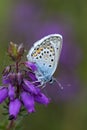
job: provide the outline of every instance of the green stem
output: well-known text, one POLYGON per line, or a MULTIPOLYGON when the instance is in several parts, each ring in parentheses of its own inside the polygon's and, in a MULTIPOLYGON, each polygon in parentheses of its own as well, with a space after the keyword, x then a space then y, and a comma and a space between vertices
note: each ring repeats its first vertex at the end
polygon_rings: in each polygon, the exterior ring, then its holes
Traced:
POLYGON ((18 61, 16 63, 16 72, 18 73, 19 70, 18 61))
POLYGON ((13 130, 11 129, 15 126, 14 121, 15 120, 11 120, 9 124, 8 125, 6 130, 13 130))

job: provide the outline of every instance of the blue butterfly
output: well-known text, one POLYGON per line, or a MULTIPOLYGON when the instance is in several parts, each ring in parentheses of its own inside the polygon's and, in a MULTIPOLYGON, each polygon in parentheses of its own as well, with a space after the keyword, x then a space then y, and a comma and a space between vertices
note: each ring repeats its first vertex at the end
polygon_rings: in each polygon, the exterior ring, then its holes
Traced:
POLYGON ((35 73, 38 80, 39 81, 43 84, 42 85, 50 81, 50 82, 53 81, 54 77, 53 79, 53 75, 57 67, 61 51, 62 47, 63 39, 61 35, 59 34, 51 34, 47 36, 46 36, 40 40, 34 43, 33 47, 29 50, 27 57, 28 60, 35 63, 38 69, 35 73))

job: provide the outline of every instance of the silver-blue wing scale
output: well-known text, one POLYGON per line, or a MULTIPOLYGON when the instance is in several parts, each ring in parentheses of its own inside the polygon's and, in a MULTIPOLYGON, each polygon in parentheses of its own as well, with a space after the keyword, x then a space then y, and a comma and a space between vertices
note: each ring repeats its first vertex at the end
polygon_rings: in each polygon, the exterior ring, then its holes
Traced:
POLYGON ((62 47, 63 39, 61 35, 59 34, 51 34, 34 43, 33 47, 29 50, 27 57, 28 60, 35 63, 37 67, 38 68, 38 72, 35 72, 37 73, 39 72, 40 75, 41 73, 41 78, 46 82, 50 80, 53 75, 55 71, 56 70, 60 55, 62 47))

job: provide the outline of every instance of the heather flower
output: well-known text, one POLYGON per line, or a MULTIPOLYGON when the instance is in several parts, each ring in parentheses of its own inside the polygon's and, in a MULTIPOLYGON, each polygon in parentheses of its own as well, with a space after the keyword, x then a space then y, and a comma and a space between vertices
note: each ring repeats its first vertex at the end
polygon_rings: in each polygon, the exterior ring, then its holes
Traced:
POLYGON ((29 81, 24 79, 23 82, 24 80, 23 88, 32 94, 36 94, 36 96, 39 92, 38 88, 36 88, 34 84, 33 84, 29 81))
POLYGON ((19 45, 19 46, 13 43, 10 43, 10 45, 8 49, 8 53, 11 58, 14 62, 14 64, 8 66, 4 69, 2 78, 2 82, 3 86, 1 86, 0 93, 0 103, 4 102, 5 100, 8 101, 7 105, 9 109, 9 120, 12 120, 17 119, 18 114, 21 113, 21 110, 23 106, 25 106, 24 107, 28 113, 36 112, 35 111, 35 102, 37 102, 41 104, 47 105, 49 102, 50 101, 49 98, 44 95, 41 91, 41 87, 40 89, 38 85, 42 85, 41 84, 36 77, 35 72, 36 70, 37 72, 37 68, 35 64, 31 62, 26 61, 22 62, 21 61, 21 57, 22 57, 24 52, 23 47, 24 49, 23 44, 19 45), (36 82, 37 80, 38 82, 38 83, 36 82))
POLYGON ((32 70, 33 70, 33 72, 37 70, 36 64, 35 66, 32 62, 26 61, 25 64, 26 67, 32 70))
POLYGON ((34 96, 29 94, 26 92, 22 92, 21 94, 21 98, 23 102, 25 107, 29 113, 35 112, 34 104, 35 106, 34 96))
POLYGON ((0 90, 0 103, 2 103, 8 96, 8 89, 6 87, 2 87, 0 90))
POLYGON ((21 103, 19 99, 14 99, 16 100, 10 101, 9 106, 9 117, 10 121, 11 119, 15 119, 17 116, 19 112, 21 107, 21 103))
POLYGON ((8 91, 8 95, 10 99, 10 100, 14 100, 15 98, 15 87, 10 84, 9 83, 8 91))
POLYGON ((50 100, 42 93, 41 93, 37 96, 35 96, 35 101, 41 104, 47 105, 48 104, 50 100))

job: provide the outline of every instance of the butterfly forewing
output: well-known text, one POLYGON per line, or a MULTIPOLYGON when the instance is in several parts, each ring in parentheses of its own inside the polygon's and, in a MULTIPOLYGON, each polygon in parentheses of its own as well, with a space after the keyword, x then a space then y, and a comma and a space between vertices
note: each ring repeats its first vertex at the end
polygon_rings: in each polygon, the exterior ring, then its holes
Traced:
POLYGON ((58 34, 53 34, 49 35, 36 42, 32 48, 30 50, 27 56, 28 60, 35 63, 37 65, 38 69, 42 74, 44 79, 47 80, 45 79, 50 79, 54 73, 56 69, 60 55, 61 50, 62 46, 62 36, 58 34))

